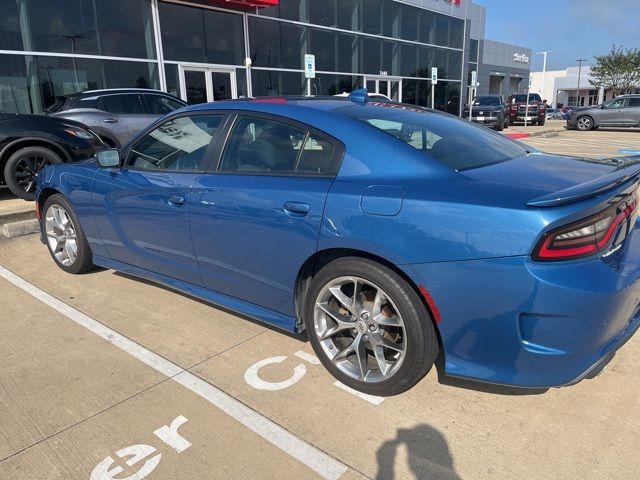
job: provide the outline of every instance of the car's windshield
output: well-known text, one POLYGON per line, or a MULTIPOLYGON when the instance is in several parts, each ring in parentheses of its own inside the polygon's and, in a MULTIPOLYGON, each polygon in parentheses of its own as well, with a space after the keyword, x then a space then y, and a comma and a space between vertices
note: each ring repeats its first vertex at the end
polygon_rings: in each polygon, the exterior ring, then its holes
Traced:
POLYGON ((472 106, 495 106, 500 104, 500 100, 499 97, 491 96, 485 96, 481 97, 477 97, 474 101, 472 106))
POLYGON ((456 117, 407 106, 377 104, 366 106, 351 105, 337 108, 336 111, 348 116, 379 130, 420 151, 430 158, 434 158, 455 170, 471 169, 520 157, 528 153, 526 149, 518 144, 484 128, 462 120, 456 117))
MULTIPOLYGON (((522 103, 527 102, 527 94, 517 94, 512 97, 512 103, 522 103)), ((529 97, 529 101, 532 102, 541 102, 541 97, 537 94, 530 94, 529 97)))

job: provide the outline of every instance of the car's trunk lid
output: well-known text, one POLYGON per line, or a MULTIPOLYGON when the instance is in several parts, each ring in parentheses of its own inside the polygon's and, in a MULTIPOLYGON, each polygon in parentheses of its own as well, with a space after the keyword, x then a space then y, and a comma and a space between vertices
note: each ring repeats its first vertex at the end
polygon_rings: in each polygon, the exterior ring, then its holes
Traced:
POLYGON ((640 175, 640 156, 623 157, 606 159, 590 159, 561 156, 539 153, 533 153, 520 158, 463 172, 467 176, 478 181, 515 185, 526 191, 526 205, 532 207, 552 207, 570 204, 598 196, 623 184, 638 179, 640 175))

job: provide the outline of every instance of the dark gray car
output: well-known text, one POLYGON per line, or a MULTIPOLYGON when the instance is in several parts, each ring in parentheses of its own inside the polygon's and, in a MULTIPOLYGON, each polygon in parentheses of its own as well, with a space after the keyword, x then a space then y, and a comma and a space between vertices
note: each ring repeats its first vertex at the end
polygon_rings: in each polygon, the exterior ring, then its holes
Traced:
POLYGON ((475 122, 495 129, 501 131, 509 125, 507 113, 508 106, 503 96, 498 94, 477 96, 472 103, 472 110, 466 104, 461 118, 469 118, 470 112, 472 115, 471 120, 475 122))
POLYGON ((568 127, 584 131, 595 129, 601 126, 624 127, 636 127, 640 126, 640 95, 623 95, 597 106, 578 109, 572 112, 567 122, 568 127))
POLYGON ((136 134, 164 115, 187 105, 182 100, 160 91, 140 89, 112 89, 89 91, 58 97, 56 103, 47 109, 47 113, 56 116, 78 121, 90 127, 109 146, 118 148, 126 143, 136 134))

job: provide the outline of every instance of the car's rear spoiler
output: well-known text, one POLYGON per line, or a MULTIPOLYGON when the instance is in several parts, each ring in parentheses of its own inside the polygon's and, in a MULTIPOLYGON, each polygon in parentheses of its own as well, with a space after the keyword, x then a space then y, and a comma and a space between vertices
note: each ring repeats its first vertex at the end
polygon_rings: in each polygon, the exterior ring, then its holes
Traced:
POLYGON ((609 162, 615 165, 619 165, 618 169, 611 173, 594 180, 584 183, 528 201, 526 205, 533 207, 552 207, 564 205, 577 202, 586 199, 594 197, 611 190, 624 183, 631 182, 638 182, 640 179, 640 155, 595 161, 599 163, 609 162))

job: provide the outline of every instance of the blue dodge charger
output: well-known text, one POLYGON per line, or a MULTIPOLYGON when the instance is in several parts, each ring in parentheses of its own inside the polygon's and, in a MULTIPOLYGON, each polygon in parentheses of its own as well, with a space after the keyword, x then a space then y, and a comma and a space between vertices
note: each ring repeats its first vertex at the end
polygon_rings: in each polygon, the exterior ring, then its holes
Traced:
POLYGON ((593 160, 544 154, 453 116, 415 106, 370 100, 365 91, 356 91, 347 99, 270 98, 199 105, 176 111, 143 131, 123 149, 101 151, 91 162, 47 167, 38 179, 37 201, 43 239, 59 268, 77 275, 99 266, 155 281, 283 329, 306 333, 321 362, 341 382, 369 394, 393 395, 411 388, 429 371, 440 353, 448 375, 506 385, 545 387, 568 385, 598 373, 638 328, 640 320, 640 236, 637 231, 637 191, 640 180, 640 158, 593 160))

